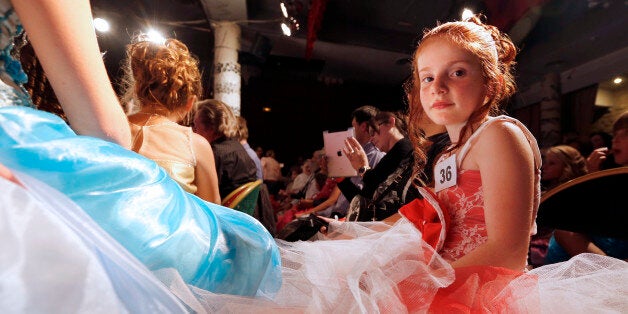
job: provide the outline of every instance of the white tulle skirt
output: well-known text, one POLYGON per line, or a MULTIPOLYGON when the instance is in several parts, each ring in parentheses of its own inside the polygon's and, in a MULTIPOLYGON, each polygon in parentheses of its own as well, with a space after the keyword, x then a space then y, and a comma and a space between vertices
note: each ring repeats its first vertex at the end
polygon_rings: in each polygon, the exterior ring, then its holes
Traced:
POLYGON ((174 271, 163 270, 159 277, 169 285, 171 290, 185 302, 193 305, 198 312, 217 313, 423 313, 431 312, 536 313, 620 313, 628 311, 628 263, 617 259, 591 254, 582 254, 563 263, 544 266, 523 274, 492 267, 474 267, 461 272, 455 270, 421 239, 419 231, 407 220, 402 219, 392 226, 381 223, 334 223, 326 237, 318 233, 316 241, 286 242, 278 240, 283 264, 283 285, 277 295, 255 298, 216 294, 189 286, 185 286, 174 271))
POLYGON ((186 308, 139 262, 97 225, 75 204, 52 188, 24 174, 14 173, 23 186, 0 177, 0 257, 0 312, 5 313, 187 313, 186 308))

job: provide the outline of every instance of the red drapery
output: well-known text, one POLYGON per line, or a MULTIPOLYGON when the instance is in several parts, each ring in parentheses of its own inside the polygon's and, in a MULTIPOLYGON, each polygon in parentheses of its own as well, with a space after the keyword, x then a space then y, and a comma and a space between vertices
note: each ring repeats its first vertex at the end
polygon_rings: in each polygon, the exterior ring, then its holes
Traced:
POLYGON ((549 0, 537 0, 515 1, 489 0, 485 0, 484 2, 486 6, 488 19, 488 23, 495 26, 503 32, 508 32, 513 25, 527 13, 529 9, 535 6, 543 4, 549 0))
POLYGON ((317 38, 317 34, 321 26, 326 5, 328 0, 311 0, 311 6, 308 13, 307 37, 305 57, 308 61, 311 57, 313 52, 314 44, 317 38))

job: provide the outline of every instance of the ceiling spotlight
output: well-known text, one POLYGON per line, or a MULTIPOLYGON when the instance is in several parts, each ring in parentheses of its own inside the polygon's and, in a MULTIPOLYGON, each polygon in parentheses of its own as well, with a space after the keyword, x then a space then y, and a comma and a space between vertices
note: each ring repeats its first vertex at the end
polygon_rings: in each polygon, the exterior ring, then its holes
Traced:
POLYGON ((93 19, 93 25, 95 29, 99 32, 108 32, 110 29, 110 25, 107 20, 100 18, 97 18, 93 19))
POLYGON ((262 108, 263 112, 270 112, 273 110, 269 107, 264 107, 262 108))
POLYGON ((617 77, 613 79, 613 83, 619 85, 617 84, 621 84, 623 81, 623 79, 621 77, 617 77))
POLYGON ((281 10, 284 17, 287 18, 288 18, 288 11, 284 2, 281 2, 280 5, 281 10))
POLYGON ((465 21, 469 19, 474 16, 474 12, 471 10, 467 8, 464 8, 464 9, 461 16, 462 17, 462 21, 465 21))
POLYGON ((291 30, 289 26, 285 23, 281 23, 281 27, 282 31, 285 36, 291 36, 291 30))
POLYGON ((160 44, 165 44, 166 39, 162 34, 157 31, 153 29, 150 29, 145 35, 144 33, 145 40, 160 44))

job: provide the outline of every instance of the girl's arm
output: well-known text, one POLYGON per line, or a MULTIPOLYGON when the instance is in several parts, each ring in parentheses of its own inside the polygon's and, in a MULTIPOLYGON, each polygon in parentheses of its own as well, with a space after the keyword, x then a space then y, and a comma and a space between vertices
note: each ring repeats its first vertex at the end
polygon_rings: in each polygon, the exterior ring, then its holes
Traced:
POLYGON ((79 134, 92 136, 115 142, 127 148, 130 146, 131 136, 127 120, 110 83, 99 49, 92 23, 92 16, 89 1, 63 0, 34 0, 30 1, 11 1, 26 31, 36 53, 56 94, 72 128, 79 134))
POLYGON ((192 133, 192 144, 194 148, 197 163, 195 170, 195 181, 197 188, 196 195, 205 200, 220 205, 221 203, 221 198, 219 192, 218 179, 213 151, 208 141, 203 137, 195 133, 192 133))
POLYGON ((477 265, 488 265, 509 268, 515 270, 524 270, 529 244, 530 232, 533 221, 533 211, 535 195, 535 178, 534 153, 523 132, 514 124, 507 122, 498 122, 486 128, 473 148, 464 163, 469 166, 464 169, 471 169, 475 168, 480 171, 484 198, 484 209, 488 238, 487 242, 453 263, 454 267, 477 265))

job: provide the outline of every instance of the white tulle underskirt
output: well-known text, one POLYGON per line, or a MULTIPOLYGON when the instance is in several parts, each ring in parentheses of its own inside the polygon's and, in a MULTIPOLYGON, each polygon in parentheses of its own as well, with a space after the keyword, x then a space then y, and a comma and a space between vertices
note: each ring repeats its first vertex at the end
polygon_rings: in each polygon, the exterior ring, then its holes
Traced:
MULTIPOLYGON (((185 303, 192 304, 199 311, 210 313, 408 313, 408 306, 418 313, 440 311, 430 307, 433 298, 439 288, 449 286, 455 279, 455 274, 450 265, 436 254, 431 247, 421 240, 419 232, 406 220, 402 219, 392 227, 382 223, 339 223, 332 226, 334 231, 326 236, 319 235, 316 241, 295 242, 291 243, 278 240, 283 264, 283 286, 276 296, 253 298, 216 294, 182 284, 176 273, 168 270, 159 271, 159 276, 185 303), (416 288, 420 296, 414 299, 400 297, 399 283, 403 281, 407 288, 409 275, 412 275, 411 285, 416 288)), ((492 296, 482 312, 537 313, 620 313, 628 311, 628 263, 618 259, 592 254, 582 254, 566 262, 539 267, 512 281, 492 296)))

